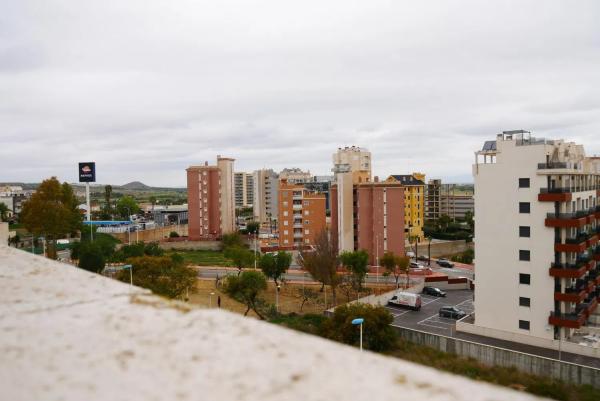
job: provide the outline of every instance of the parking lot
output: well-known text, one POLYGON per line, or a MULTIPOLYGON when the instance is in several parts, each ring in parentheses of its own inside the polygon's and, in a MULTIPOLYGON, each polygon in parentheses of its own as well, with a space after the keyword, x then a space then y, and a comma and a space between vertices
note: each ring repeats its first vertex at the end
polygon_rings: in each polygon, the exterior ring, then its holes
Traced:
POLYGON ((422 306, 420 311, 414 311, 400 307, 390 306, 385 306, 394 317, 393 325, 403 327, 444 335, 452 335, 455 329, 455 319, 439 317, 439 309, 443 306, 454 306, 464 311, 468 314, 473 313, 473 292, 470 290, 448 290, 446 297, 440 298, 422 294, 422 306))

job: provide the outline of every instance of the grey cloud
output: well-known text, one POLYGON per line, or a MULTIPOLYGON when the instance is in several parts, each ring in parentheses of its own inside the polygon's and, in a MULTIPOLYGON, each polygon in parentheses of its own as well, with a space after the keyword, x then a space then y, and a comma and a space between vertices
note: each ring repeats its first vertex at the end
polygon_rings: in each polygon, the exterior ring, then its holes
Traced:
POLYGON ((380 176, 414 170, 450 179, 469 179, 474 149, 503 129, 530 128, 537 136, 556 136, 585 142, 587 153, 600 153, 598 99, 600 52, 600 6, 594 1, 546 1, 543 8, 535 1, 454 2, 354 1, 310 2, 248 1, 181 1, 168 6, 161 2, 134 0, 119 3, 64 1, 37 2, 24 0, 3 6, 0 28, 0 180, 38 181, 51 174, 74 181, 76 161, 83 159, 97 160, 100 181, 121 183, 137 179, 155 185, 185 185, 185 166, 215 159, 217 154, 235 157, 237 169, 301 167, 319 174, 329 174, 332 153, 341 145, 367 146, 373 153, 375 173, 380 176))

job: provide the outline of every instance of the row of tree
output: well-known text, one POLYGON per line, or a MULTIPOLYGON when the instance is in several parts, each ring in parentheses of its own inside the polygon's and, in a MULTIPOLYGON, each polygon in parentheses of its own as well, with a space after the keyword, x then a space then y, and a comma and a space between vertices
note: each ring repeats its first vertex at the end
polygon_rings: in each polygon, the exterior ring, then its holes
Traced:
MULTIPOLYGON (((358 293, 362 292, 365 279, 368 273, 369 255, 365 250, 351 251, 346 251, 339 254, 335 238, 331 238, 324 229, 316 236, 314 249, 301 253, 300 262, 304 269, 308 271, 314 279, 322 283, 321 292, 327 284, 331 289, 334 304, 336 304, 337 292, 338 287, 344 289, 349 296, 349 291, 352 290, 358 293)), ((380 264, 384 267, 386 276, 393 275, 398 288, 401 274, 406 273, 408 282, 409 265, 410 261, 408 257, 396 255, 391 252, 387 252, 380 258, 380 264)))

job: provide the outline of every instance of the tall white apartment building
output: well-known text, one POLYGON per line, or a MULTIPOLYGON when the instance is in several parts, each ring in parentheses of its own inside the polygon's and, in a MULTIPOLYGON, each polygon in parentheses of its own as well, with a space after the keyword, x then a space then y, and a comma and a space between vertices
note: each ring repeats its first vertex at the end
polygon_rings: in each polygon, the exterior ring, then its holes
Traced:
POLYGON ((278 213, 278 201, 279 179, 278 174, 271 169, 263 169, 254 171, 253 176, 253 184, 254 188, 253 195, 253 208, 256 221, 262 224, 268 223, 271 224, 277 221, 278 213))
POLYGON ((254 176, 252 173, 240 172, 236 172, 234 175, 235 189, 235 207, 238 208, 252 207, 254 198, 254 176))
POLYGON ((292 184, 300 184, 310 182, 312 178, 310 171, 304 171, 299 168, 284 168, 279 174, 279 180, 286 180, 287 183, 292 184))
POLYGON ((569 142, 533 138, 527 131, 505 131, 494 140, 485 142, 482 150, 476 152, 476 162, 473 166, 475 190, 475 326, 482 334, 505 339, 547 340, 568 339, 575 330, 586 324, 596 309, 600 293, 600 248, 598 244, 600 213, 599 203, 600 189, 600 160, 584 156, 584 146, 569 142))
POLYGON ((331 209, 336 211, 335 227, 331 230, 337 234, 337 245, 340 252, 347 251, 353 251, 355 248, 354 206, 355 208, 355 185, 362 183, 367 183, 371 181, 371 154, 367 149, 354 146, 346 147, 342 148, 338 148, 337 152, 332 155, 334 179, 332 188, 336 188, 331 192, 335 194, 335 200, 331 196, 331 202, 335 202, 335 205, 330 205, 331 209))

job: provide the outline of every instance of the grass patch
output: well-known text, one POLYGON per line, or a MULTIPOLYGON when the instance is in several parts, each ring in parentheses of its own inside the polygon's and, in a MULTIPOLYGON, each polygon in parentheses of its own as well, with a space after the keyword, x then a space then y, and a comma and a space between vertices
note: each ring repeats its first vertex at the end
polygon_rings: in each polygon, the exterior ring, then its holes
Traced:
POLYGON ((226 259, 222 251, 198 250, 175 250, 173 251, 169 251, 169 253, 176 252, 184 258, 185 263, 198 266, 209 266, 232 267, 233 263, 230 259, 226 259))

